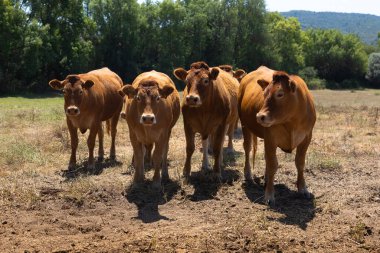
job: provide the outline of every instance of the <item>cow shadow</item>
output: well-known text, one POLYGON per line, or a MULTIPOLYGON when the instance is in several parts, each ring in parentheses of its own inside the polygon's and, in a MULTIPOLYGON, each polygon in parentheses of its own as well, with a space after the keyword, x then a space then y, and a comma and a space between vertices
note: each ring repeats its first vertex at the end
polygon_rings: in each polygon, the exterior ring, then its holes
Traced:
POLYGON ((178 191, 179 191, 180 187, 179 183, 176 181, 169 180, 163 183, 161 189, 156 189, 152 187, 152 181, 147 180, 142 184, 137 186, 132 184, 123 192, 123 196, 131 203, 135 204, 138 210, 137 217, 134 217, 134 219, 138 219, 145 223, 151 223, 156 222, 160 220, 172 220, 165 216, 164 216, 159 213, 158 206, 169 202, 178 191))
POLYGON ((218 179, 212 171, 199 171, 191 173, 190 177, 186 182, 194 187, 194 193, 187 196, 188 199, 195 202, 207 200, 211 199, 215 199, 215 197, 218 191, 223 184, 233 185, 235 181, 239 180, 240 174, 238 170, 226 169, 222 172, 222 180, 218 179))
POLYGON ((121 166, 123 163, 117 160, 106 158, 108 159, 106 159, 102 161, 97 161, 95 164, 95 169, 90 171, 87 167, 88 163, 87 159, 79 163, 75 169, 71 169, 63 170, 61 172, 62 177, 64 177, 66 181, 77 179, 75 178, 87 176, 98 175, 102 174, 105 169, 114 167, 121 166))
MULTIPOLYGON (((280 218, 269 218, 277 221, 287 225, 295 225, 299 227, 305 231, 309 222, 315 218, 316 209, 313 194, 310 200, 302 196, 296 191, 289 189, 286 185, 282 184, 276 184, 275 187, 275 206, 269 208, 273 211, 283 214, 284 216, 280 218)), ((246 195, 251 202, 264 204, 264 188, 263 184, 257 184, 259 179, 255 178, 256 183, 252 182, 244 182, 242 186, 244 190, 246 195)))
POLYGON ((223 148, 223 162, 225 166, 236 166, 236 163, 237 159, 243 155, 243 152, 238 151, 234 150, 232 153, 228 148, 223 148))

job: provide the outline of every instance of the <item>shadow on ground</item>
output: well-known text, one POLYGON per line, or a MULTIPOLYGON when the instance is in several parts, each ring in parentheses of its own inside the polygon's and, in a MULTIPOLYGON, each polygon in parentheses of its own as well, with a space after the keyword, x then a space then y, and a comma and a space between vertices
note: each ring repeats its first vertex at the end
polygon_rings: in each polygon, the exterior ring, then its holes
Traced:
POLYGON ((70 170, 63 170, 62 173, 62 177, 64 177, 66 181, 67 180, 73 180, 79 177, 95 175, 100 175, 105 169, 113 167, 121 166, 123 163, 119 161, 115 160, 106 159, 103 161, 97 161, 95 165, 95 170, 89 170, 87 167, 88 162, 84 161, 79 164, 76 169, 70 170))
POLYGON ((212 199, 214 199, 220 187, 224 184, 232 185, 234 181, 236 181, 240 178, 240 174, 238 170, 225 169, 222 173, 222 180, 218 179, 215 175, 211 170, 206 172, 201 170, 196 172, 193 172, 188 180, 188 184, 192 185, 194 188, 194 194, 186 196, 192 201, 202 201, 212 199))
POLYGON ((133 218, 139 219, 145 223, 149 223, 156 222, 160 220, 170 220, 170 218, 163 216, 159 213, 158 206, 166 203, 170 201, 180 188, 179 182, 170 180, 163 183, 160 190, 152 188, 152 181, 147 180, 144 184, 137 186, 130 185, 123 194, 126 199, 131 203, 134 203, 138 209, 138 216, 133 218))
MULTIPOLYGON (((284 224, 291 225, 295 225, 299 227, 304 230, 307 228, 307 224, 314 219, 315 215, 316 209, 314 202, 314 195, 309 199, 302 196, 296 191, 289 189, 286 185, 282 184, 276 184, 275 187, 275 206, 270 208, 274 211, 286 215, 278 219, 272 218, 284 224)), ((263 200, 264 198, 264 186, 259 184, 251 182, 244 182, 242 186, 244 190, 246 195, 249 199, 252 202, 264 204, 263 200)), ((257 183, 258 179, 255 179, 257 183)))

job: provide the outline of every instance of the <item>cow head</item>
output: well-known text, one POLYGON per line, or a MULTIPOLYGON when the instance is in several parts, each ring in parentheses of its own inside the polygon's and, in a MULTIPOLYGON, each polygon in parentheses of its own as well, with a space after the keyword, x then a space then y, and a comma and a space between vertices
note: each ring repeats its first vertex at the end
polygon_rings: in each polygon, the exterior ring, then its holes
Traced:
POLYGON ((173 72, 177 79, 184 81, 186 85, 185 89, 187 89, 187 95, 185 99, 185 104, 194 107, 200 107, 207 96, 213 85, 213 82, 217 79, 219 72, 219 68, 211 68, 204 62, 196 62, 191 65, 189 72, 182 68, 177 68, 173 72))
POLYGON ((174 90, 174 88, 168 85, 160 88, 157 82, 153 80, 142 80, 137 88, 135 88, 131 85, 127 84, 122 87, 121 92, 128 96, 129 99, 133 99, 132 103, 136 103, 137 113, 138 113, 139 121, 141 124, 150 126, 157 123, 157 119, 159 112, 159 104, 162 103, 162 99, 166 99, 174 90))
POLYGON ((261 110, 257 113, 256 117, 258 123, 265 127, 269 127, 273 125, 285 123, 292 116, 291 113, 296 111, 297 109, 296 83, 295 83, 286 72, 278 71, 273 74, 273 78, 271 83, 269 83, 265 80, 262 79, 258 80, 258 84, 263 88, 264 92, 264 104, 261 110))
POLYGON ((232 66, 230 65, 220 65, 219 68, 230 74, 230 75, 234 77, 240 82, 245 75, 247 74, 243 69, 239 69, 235 71, 234 71, 232 66))
POLYGON ((66 115, 71 117, 80 115, 80 106, 89 89, 95 84, 92 80, 88 80, 84 81, 77 75, 68 75, 65 80, 61 81, 55 79, 50 81, 49 84, 53 89, 57 90, 61 90, 64 94, 64 107, 66 115))

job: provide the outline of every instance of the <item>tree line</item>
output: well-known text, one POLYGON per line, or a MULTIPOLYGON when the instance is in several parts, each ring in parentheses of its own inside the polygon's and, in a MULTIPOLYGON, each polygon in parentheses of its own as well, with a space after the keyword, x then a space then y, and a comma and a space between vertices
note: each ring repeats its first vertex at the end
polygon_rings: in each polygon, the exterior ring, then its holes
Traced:
MULTIPOLYGON (((48 90, 47 81, 54 78, 63 79, 68 73, 79 73, 106 66, 120 75, 128 83, 139 73, 154 69, 171 75, 172 70, 177 67, 187 67, 194 61, 205 60, 210 66, 228 64, 251 71, 262 65, 292 73, 299 73, 310 82, 313 87, 341 87, 358 85, 365 80, 369 54, 378 51, 380 47, 367 46, 355 35, 342 33, 336 30, 326 30, 310 29, 303 31, 300 24, 296 18, 286 18, 277 13, 266 13, 265 0, 171 0, 155 1, 147 0, 141 4, 136 0, 0 0, 0 92, 5 93, 14 93, 26 90, 37 92, 48 90)), ((373 82, 368 84, 378 88, 378 82, 373 82)))

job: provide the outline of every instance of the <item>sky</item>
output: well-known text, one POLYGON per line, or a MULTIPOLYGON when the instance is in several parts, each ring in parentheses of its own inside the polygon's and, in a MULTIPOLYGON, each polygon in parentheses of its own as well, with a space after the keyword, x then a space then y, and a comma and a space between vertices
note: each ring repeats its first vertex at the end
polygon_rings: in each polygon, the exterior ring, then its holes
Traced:
POLYGON ((306 10, 319 12, 322 11, 338 12, 355 13, 371 14, 375 15, 380 16, 380 0, 266 0, 266 6, 268 11, 276 11, 280 12, 292 10, 306 10))

